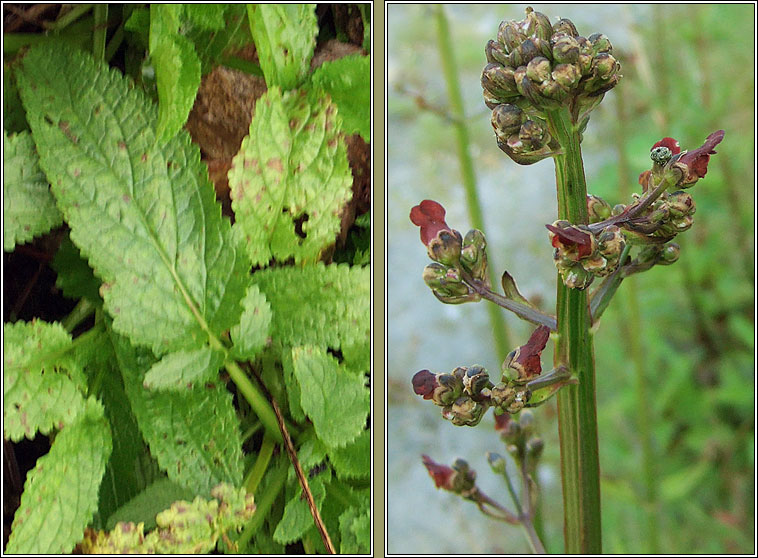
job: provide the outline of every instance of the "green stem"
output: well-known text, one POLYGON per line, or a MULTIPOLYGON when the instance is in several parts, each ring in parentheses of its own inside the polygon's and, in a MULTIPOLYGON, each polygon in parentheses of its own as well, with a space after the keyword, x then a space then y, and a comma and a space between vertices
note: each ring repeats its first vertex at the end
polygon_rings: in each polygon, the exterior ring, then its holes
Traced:
POLYGON ((267 432, 264 437, 255 462, 243 483, 247 492, 254 494, 268 467, 276 444, 272 436, 267 432))
POLYGON ((271 474, 271 481, 266 487, 262 494, 256 494, 256 510, 251 520, 245 527, 237 542, 241 551, 248 546, 250 540, 268 517, 270 510, 283 488, 286 480, 290 464, 283 460, 281 461, 271 474))
POLYGON ((71 333, 80 324, 96 311, 96 307, 87 299, 82 297, 72 311, 64 318, 61 324, 67 332, 71 333))
POLYGON ((257 387, 235 361, 231 360, 227 360, 224 364, 224 366, 240 392, 250 404, 253 410, 264 425, 265 429, 276 441, 281 443, 283 440, 274 411, 266 398, 259 388, 257 387))
POLYGON ((75 5, 64 15, 59 18, 54 22, 49 23, 45 23, 45 27, 49 30, 59 32, 63 29, 77 20, 93 8, 94 4, 78 4, 80 5, 75 5))
POLYGON ((105 50, 107 29, 108 11, 108 4, 96 4, 93 9, 94 20, 93 41, 93 56, 98 60, 105 60, 105 50))
MULTIPOLYGON (((456 133, 458 158, 460 163, 462 178, 469 214, 473 228, 484 231, 484 221, 478 196, 476 178, 472 159, 469 148, 470 144, 454 53, 450 39, 451 36, 447 18, 442 5, 437 5, 436 10, 438 48, 440 53, 443 71, 446 83, 451 115, 456 133)), ((494 306, 487 306, 498 357, 503 360, 511 348, 506 324, 501 312, 494 306)), ((490 284, 494 285, 498 284, 498 279, 490 266, 490 284)))
MULTIPOLYGON (((593 339, 590 329, 592 324, 587 291, 565 287, 559 275, 557 282, 557 306, 558 334, 555 344, 555 365, 566 364, 580 384, 566 386, 558 392, 558 407, 564 511, 564 527, 565 549, 567 553, 593 554, 602 552, 601 537, 600 494, 593 339)), ((558 217, 576 224, 588 223, 585 181, 579 134, 575 126, 576 115, 566 106, 548 113, 547 118, 551 133, 560 143, 562 152, 554 156, 558 199, 558 217)))

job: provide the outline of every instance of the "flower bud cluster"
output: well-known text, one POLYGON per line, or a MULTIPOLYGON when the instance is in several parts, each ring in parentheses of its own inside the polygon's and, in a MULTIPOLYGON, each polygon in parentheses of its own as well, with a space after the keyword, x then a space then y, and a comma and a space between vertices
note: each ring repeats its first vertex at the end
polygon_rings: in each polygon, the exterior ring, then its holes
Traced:
POLYGON ((520 164, 525 165, 531 164, 550 156, 558 146, 552 139, 546 123, 541 119, 534 116, 530 117, 520 108, 513 104, 497 104, 492 111, 491 121, 496 137, 499 148, 515 161, 520 164))
POLYGON ((696 211, 695 203, 690 194, 684 191, 677 191, 670 194, 664 192, 642 215, 624 223, 624 234, 631 244, 662 244, 671 240, 679 233, 687 230, 693 225, 693 216, 696 211))
POLYGON ((480 296, 464 279, 464 274, 489 286, 486 241, 483 233, 475 229, 468 232, 464 238, 458 231, 449 227, 444 220, 445 210, 439 203, 431 200, 425 200, 413 208, 410 215, 412 222, 420 227, 421 238, 427 248, 427 253, 434 263, 427 265, 423 272, 423 279, 438 299, 445 303, 456 304, 481 300, 480 296))
POLYGON ((529 164, 545 157, 550 138, 544 131, 537 133, 528 129, 544 127, 536 117, 548 110, 553 110, 567 103, 576 103, 579 113, 587 113, 597 105, 605 92, 613 88, 620 79, 619 64, 612 54, 612 44, 603 34, 594 34, 586 38, 580 35, 571 20, 561 19, 552 25, 545 15, 527 8, 525 20, 519 21, 502 21, 499 27, 497 39, 488 41, 485 50, 487 62, 481 77, 485 103, 493 112, 492 122, 498 137, 498 145, 508 154, 529 155, 525 163, 514 158, 519 164, 529 164), (540 138, 520 143, 521 154, 512 148, 522 136, 540 138), (516 108, 529 114, 528 120, 522 117, 516 129, 516 108), (522 130, 526 122, 535 122, 522 130), (504 105, 509 108, 497 109, 504 105))
POLYGON ((618 268, 620 256, 625 246, 625 240, 618 226, 610 225, 597 234, 593 233, 586 225, 573 225, 564 220, 560 220, 550 225, 546 225, 549 231, 551 243, 555 249, 554 254, 555 264, 562 277, 565 285, 571 288, 584 289, 588 287, 596 276, 604 277, 608 275, 618 268))
POLYGON ((458 426, 475 426, 480 422, 489 406, 489 391, 492 386, 486 370, 482 366, 475 365, 468 367, 458 367, 450 373, 442 373, 434 374, 428 370, 423 370, 416 373, 412 380, 415 393, 426 399, 431 399, 435 405, 442 407, 442 416, 458 426))

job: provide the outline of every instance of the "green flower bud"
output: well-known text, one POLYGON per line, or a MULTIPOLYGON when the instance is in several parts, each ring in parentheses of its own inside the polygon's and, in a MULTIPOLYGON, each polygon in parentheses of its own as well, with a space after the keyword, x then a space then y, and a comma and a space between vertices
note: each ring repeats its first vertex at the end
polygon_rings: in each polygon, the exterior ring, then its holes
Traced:
POLYGON ((519 52, 521 59, 520 65, 525 65, 535 58, 540 56, 541 52, 535 43, 531 39, 527 39, 522 42, 514 52, 519 52))
POLYGON ((507 100, 513 97, 517 92, 516 82, 514 78, 514 71, 509 67, 505 67, 498 64, 488 64, 483 70, 481 78, 481 84, 484 90, 488 91, 497 99, 507 100))
POLYGON ((526 71, 526 76, 531 80, 538 83, 548 80, 551 75, 551 65, 549 60, 542 56, 537 56, 528 63, 526 71))
POLYGON ((488 91, 489 90, 484 89, 483 94, 484 101, 486 106, 491 110, 503 102, 488 91))
POLYGON ((671 243, 664 246, 663 250, 660 252, 659 257, 657 263, 661 265, 668 265, 672 264, 678 260, 680 255, 680 246, 676 243, 671 243))
POLYGON ((538 437, 529 439, 526 445, 526 451, 532 462, 538 460, 542 454, 544 449, 544 441, 538 437))
POLYGON ((462 238, 458 231, 443 229, 438 232, 436 237, 429 241, 427 248, 428 255, 432 260, 448 266, 452 266, 458 263, 462 247, 462 238))
POLYGON ((594 195, 588 194, 587 199, 589 222, 594 223, 602 221, 611 217, 612 209, 610 205, 606 201, 599 197, 594 195))
POLYGON ((596 55, 600 53, 608 53, 612 52, 612 45, 609 39, 604 35, 600 33, 596 33, 591 35, 588 39, 591 44, 593 54, 596 55))
POLYGON ((551 79, 542 83, 540 90, 545 97, 559 102, 564 100, 570 95, 570 90, 553 79, 551 79))
POLYGON ((490 391, 490 399, 493 404, 494 405, 499 408, 503 408, 515 398, 516 391, 509 383, 501 382, 492 387, 490 391))
POLYGON ((503 21, 500 25, 498 31, 497 39, 505 48, 509 53, 515 50, 526 38, 515 21, 503 21))
POLYGON ((488 283, 489 279, 487 271, 486 239, 481 231, 475 229, 468 232, 463 242, 463 247, 460 260, 463 267, 476 279, 488 283))
POLYGON ((588 54, 581 53, 578 57, 576 64, 579 69, 582 76, 586 76, 590 74, 592 69, 592 61, 593 59, 592 55, 588 54))
POLYGON ((443 417, 449 420, 456 426, 476 426, 482 419, 486 411, 486 407, 480 403, 475 401, 471 397, 463 396, 456 400, 450 408, 443 409, 443 417))
POLYGON ((599 276, 604 276, 609 274, 607 268, 608 260, 598 253, 595 256, 581 260, 581 265, 586 271, 599 276))
POLYGON ((579 35, 577 30, 575 26, 571 20, 563 18, 553 25, 553 37, 557 34, 565 34, 570 36, 575 37, 579 35))
POLYGON ((507 475, 507 468, 506 459, 502 455, 492 452, 487 452, 487 460, 493 472, 497 474, 503 475, 507 475))
POLYGON ((542 127, 536 120, 526 120, 521 126, 519 132, 519 138, 523 144, 530 147, 530 150, 535 150, 540 148, 544 145, 547 132, 546 128, 542 127))
POLYGON ((603 80, 608 80, 619 70, 619 64, 615 58, 609 53, 601 53, 593 58, 593 64, 594 74, 603 80))
POLYGON ((614 271, 618 264, 620 256, 625 247, 625 240, 623 235, 618 226, 612 225, 605 229, 597 236, 598 244, 598 249, 601 255, 608 260, 610 271, 614 271))
POLYGON ((581 263, 576 263, 570 267, 560 270, 564 284, 568 287, 581 290, 586 289, 592 282, 595 276, 590 272, 585 270, 581 263))
POLYGON ((677 191, 669 195, 667 202, 672 218, 678 218, 693 215, 696 211, 696 207, 691 195, 683 191, 677 191))
POLYGON ((463 283, 459 271, 454 267, 447 267, 438 263, 434 263, 426 266, 422 275, 423 280, 433 291, 439 297, 446 297, 446 298, 467 296, 471 294, 468 286, 463 283))
POLYGON ((623 204, 617 204, 613 207, 612 212, 612 216, 617 216, 624 212, 625 211, 627 206, 623 204))
POLYGON ((493 109, 491 117, 491 123, 498 138, 502 141, 507 141, 510 135, 518 133, 521 127, 523 116, 523 111, 515 105, 509 104, 501 104, 493 109))
POLYGON ((555 41, 552 52, 554 60, 559 63, 563 63, 572 64, 577 62, 580 52, 578 41, 573 36, 563 35, 555 41))
POLYGON ((567 89, 571 89, 578 83, 581 78, 581 73, 577 66, 573 64, 559 64, 553 69, 552 76, 555 81, 567 89))
POLYGON ((539 12, 534 11, 530 8, 527 8, 527 19, 531 32, 541 39, 547 41, 549 41, 554 32, 553 28, 547 16, 539 12))
POLYGON ((488 63, 495 63, 504 66, 508 66, 509 58, 502 44, 493 40, 489 40, 485 48, 485 53, 488 63))
POLYGON ((547 59, 552 62, 552 48, 551 44, 549 40, 545 40, 538 37, 532 37, 532 41, 535 45, 540 53, 541 56, 547 59))
POLYGON ((452 481, 452 492, 465 497, 469 496, 476 491, 476 473, 465 460, 459 458, 453 463, 452 468, 456 473, 452 481))
POLYGON ((528 401, 530 396, 530 391, 526 388, 521 388, 516 391, 515 395, 511 401, 505 405, 505 411, 511 414, 515 414, 519 412, 524 408, 528 401))
POLYGON ((482 390, 491 386, 487 370, 477 364, 468 368, 462 380, 464 388, 464 392, 468 393, 474 400, 481 400, 482 390))
POLYGON ((536 426, 536 421, 533 412, 528 410, 524 410, 520 415, 519 423, 521 427, 523 438, 529 438, 535 432, 536 426))

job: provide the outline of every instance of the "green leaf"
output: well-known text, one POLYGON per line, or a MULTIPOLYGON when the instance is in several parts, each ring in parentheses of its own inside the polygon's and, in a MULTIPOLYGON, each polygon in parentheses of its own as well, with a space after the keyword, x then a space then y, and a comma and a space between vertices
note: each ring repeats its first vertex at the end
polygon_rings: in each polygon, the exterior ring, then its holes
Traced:
POLYGON ((267 265, 272 257, 282 262, 294 256, 296 263, 317 261, 323 249, 334 243, 340 228, 341 210, 351 197, 352 176, 347 160, 346 149, 339 132, 340 120, 333 105, 327 96, 318 97, 314 90, 306 96, 299 92, 283 93, 277 88, 272 88, 257 101, 249 133, 234 159, 228 175, 233 208, 236 218, 235 227, 241 229, 252 264, 267 265))
POLYGON ((330 448, 328 451, 329 459, 333 466, 338 478, 369 478, 371 470, 371 457, 370 434, 370 430, 364 430, 353 442, 342 448, 330 448))
MULTIPOLYGON (((274 540, 282 544, 289 544, 301 538, 314 523, 307 501, 302 494, 302 490, 298 489, 296 493, 286 504, 282 518, 275 530, 273 536, 274 540)), ((317 508, 320 508, 324 500, 326 493, 323 477, 319 476, 309 480, 309 487, 313 496, 317 508)))
POLYGON ((350 507, 344 513, 340 515, 339 521, 341 538, 340 545, 340 553, 345 554, 366 554, 370 552, 370 510, 359 511, 356 507, 350 507))
POLYGON ((224 15, 227 8, 226 4, 184 4, 183 7, 188 20, 193 24, 197 26, 210 31, 223 29, 225 25, 224 15))
MULTIPOLYGON (((19 96, 18 89, 14 75, 14 64, 4 63, 3 82, 4 82, 3 105, 3 124, 4 130, 11 134, 29 130, 21 100, 19 96)), ((7 149, 6 151, 6 165, 7 163, 7 149)))
POLYGON ((201 80, 201 68, 200 61, 191 42, 185 37, 178 33, 182 8, 182 4, 151 4, 150 9, 150 57, 155 69, 159 102, 156 134, 158 141, 164 142, 176 135, 186 122, 193 105, 201 80))
POLYGON ((203 385, 207 381, 217 378, 217 374, 224 361, 224 354, 216 351, 207 346, 198 349, 182 351, 166 355, 148 370, 145 376, 144 383, 145 388, 157 390, 184 390, 203 385))
POLYGON ((537 309, 529 300, 520 293, 516 284, 515 280, 509 272, 505 271, 501 278, 501 282, 504 292, 506 298, 523 304, 532 308, 537 309))
POLYGON ((292 348, 294 372, 301 386, 301 404, 304 411, 312 421, 318 437, 329 447, 342 447, 354 440, 364 431, 369 410, 369 391, 365 384, 364 377, 348 373, 341 369, 335 359, 320 348, 312 346, 292 348))
POLYGON ((239 360, 253 360, 267 343, 272 315, 271 308, 265 297, 256 285, 251 285, 242 301, 243 311, 239 324, 231 328, 230 335, 234 344, 231 351, 232 355, 239 360))
POLYGON ((312 73, 311 82, 327 92, 337 106, 343 121, 342 129, 347 134, 359 133, 366 142, 370 142, 371 92, 371 70, 370 57, 356 54, 325 62, 312 73))
POLYGON ((151 452, 170 479, 197 492, 202 492, 221 482, 229 482, 238 486, 242 479, 241 439, 238 419, 232 403, 232 395, 221 382, 181 392, 147 390, 143 386, 145 373, 156 361, 147 351, 133 348, 127 340, 115 334, 112 339, 127 395, 145 441, 149 444, 151 452))
POLYGON ((5 552, 12 554, 59 554, 72 552, 75 544, 82 540, 85 526, 90 522, 97 507, 98 491, 108 457, 111 451, 111 439, 108 424, 104 417, 102 405, 90 397, 78 420, 66 427, 56 436, 49 453, 38 460, 34 469, 28 474, 21 499, 21 504, 16 513, 5 552))
POLYGON ((90 380, 90 394, 97 396, 103 404, 106 417, 110 423, 113 446, 113 450, 106 467, 100 490, 97 521, 92 524, 100 528, 105 527, 105 521, 120 507, 124 505, 140 493, 155 479, 161 475, 158 464, 151 456, 130 406, 110 336, 104 331, 99 335, 95 336, 92 341, 77 344, 75 351, 78 360, 86 362, 84 369, 90 380))
POLYGON ((13 250, 16 244, 23 244, 61 224, 62 217, 55 204, 55 200, 50 192, 48 182, 39 166, 39 159, 30 133, 24 132, 10 136, 4 130, 3 206, 4 250, 9 252, 13 250))
POLYGON ((314 4, 260 4, 247 6, 250 28, 268 88, 278 86, 285 90, 293 89, 304 81, 309 71, 318 31, 314 4))
POLYGON ((326 266, 320 263, 314 266, 301 268, 293 267, 280 267, 261 270, 253 274, 253 281, 265 295, 273 311, 271 334, 275 342, 286 346, 315 345, 337 349, 348 346, 362 346, 367 359, 370 352, 370 269, 366 267, 351 267, 343 264, 326 266))
POLYGON ((51 182, 53 193, 71 228, 71 238, 104 283, 101 289, 107 310, 114 318, 113 327, 138 344, 151 346, 157 354, 199 345, 212 334, 219 335, 239 321, 241 299, 247 283, 247 261, 237 249, 228 220, 224 219, 198 150, 184 131, 163 146, 156 145, 154 133, 156 114, 152 104, 120 74, 84 54, 59 45, 55 48, 33 48, 26 54, 18 81, 40 156, 40 164, 51 182))
POLYGON ((81 370, 67 352, 71 346, 71 338, 59 323, 31 322, 4 323, 4 382, 4 436, 16 442, 24 437, 32 439, 38 431, 46 435, 53 429, 72 423, 84 408, 85 404, 82 393, 87 387, 81 370))
POLYGON ((85 298, 98 306, 102 304, 102 299, 99 294, 100 282, 94 275, 86 260, 82 258, 79 250, 73 243, 67 234, 63 239, 56 254, 51 263, 51 267, 57 272, 56 286, 63 291, 64 296, 73 299, 85 298))
POLYGON ((144 490, 114 512, 108 519, 106 525, 106 530, 112 530, 118 522, 144 523, 144 529, 149 530, 156 527, 156 514, 167 508, 175 501, 191 499, 194 495, 193 491, 174 482, 164 478, 153 483, 144 490))
POLYGON ((185 4, 185 9, 195 9, 203 7, 210 7, 214 9, 223 7, 223 13, 224 23, 222 29, 212 30, 205 29, 196 24, 187 30, 185 35, 193 44, 202 64, 202 73, 207 74, 229 51, 238 50, 251 42, 250 29, 247 23, 247 11, 244 4, 209 5, 191 4, 185 4))

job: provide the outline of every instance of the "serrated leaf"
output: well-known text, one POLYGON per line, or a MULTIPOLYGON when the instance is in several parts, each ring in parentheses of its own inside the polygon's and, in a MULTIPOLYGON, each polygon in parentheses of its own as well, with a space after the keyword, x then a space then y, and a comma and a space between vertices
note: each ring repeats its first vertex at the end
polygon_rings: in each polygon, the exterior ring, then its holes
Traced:
POLYGON ((230 335, 234 344, 231 350, 232 355, 239 360, 253 360, 267 343, 272 316, 271 308, 263 294, 256 285, 251 285, 248 290, 242 302, 243 310, 239 324, 231 328, 230 335))
POLYGON ((505 271, 501 278, 501 284, 504 291, 505 297, 516 302, 519 302, 532 308, 537 309, 529 300, 520 293, 516 284, 515 280, 509 272, 505 271))
POLYGON ((144 523, 144 530, 153 529, 156 525, 156 514, 167 508, 174 502, 180 500, 190 500, 195 492, 168 479, 160 479, 149 486, 114 512, 108 519, 104 529, 111 531, 118 522, 144 523))
POLYGON ((4 401, 3 408, 5 437, 17 441, 23 438, 33 439, 37 431, 47 434, 53 429, 72 423, 84 408, 84 399, 82 395, 86 388, 86 383, 81 370, 67 352, 71 346, 71 338, 59 323, 31 322, 4 323, 4 368, 3 373, 4 401))
POLYGON ((369 411, 369 393, 363 377, 348 373, 341 369, 336 360, 322 349, 314 346, 293 347, 292 352, 294 372, 301 388, 301 406, 313 423, 318 437, 329 447, 342 447, 356 439, 364 429, 369 411))
POLYGON ((111 439, 108 424, 104 416, 102 406, 90 397, 78 420, 66 427, 57 435, 49 453, 38 460, 36 466, 27 477, 21 499, 21 504, 16 513, 5 552, 12 554, 61 554, 71 552, 75 544, 82 539, 85 526, 90 522, 97 507, 98 491, 108 457, 111 451, 111 439))
POLYGON ((364 430, 355 440, 346 446, 341 448, 328 448, 329 459, 333 466, 338 478, 369 478, 371 471, 371 457, 370 434, 370 430, 364 430))
POLYGON ((59 45, 54 49, 33 47, 24 58, 19 82, 43 168, 52 184, 52 189, 71 229, 71 237, 104 283, 101 289, 107 311, 114 317, 113 327, 140 345, 148 345, 158 354, 199 345, 208 338, 208 330, 218 336, 239 321, 241 299, 247 283, 247 261, 238 249, 228 221, 223 218, 198 150, 184 131, 161 147, 156 145, 154 133, 156 108, 118 72, 94 61, 89 55, 59 45))
POLYGON ((86 260, 82 258, 79 250, 70 239, 67 234, 63 239, 50 266, 57 272, 56 286, 63 291, 64 296, 73 299, 85 298, 98 306, 102 304, 102 299, 99 294, 100 282, 94 275, 86 260))
POLYGON ((55 200, 50 191, 48 182, 39 165, 39 160, 31 134, 24 132, 10 136, 4 130, 3 205, 4 250, 9 252, 13 250, 16 244, 23 244, 61 224, 62 216, 55 204, 55 200))
MULTIPOLYGON (((273 536, 274 540, 282 544, 289 544, 301 538, 314 523, 307 501, 302 495, 302 491, 298 490, 296 494, 288 501, 285 507, 283 515, 274 532, 273 536)), ((324 482, 320 476, 309 480, 309 487, 313 496, 317 508, 320 508, 326 494, 324 482)))
POLYGON ((291 350, 287 347, 281 354, 282 369, 286 391, 286 395, 290 414, 293 420, 300 422, 305 419, 305 414, 300 404, 300 385, 294 373, 291 350))
POLYGON ((147 351, 133 348, 126 339, 114 334, 112 339, 127 395, 145 441, 149 444, 151 453, 172 480, 197 492, 202 492, 221 482, 228 482, 238 486, 242 479, 242 465, 241 440, 238 417, 232 404, 232 396, 221 383, 212 384, 181 392, 147 390, 143 386, 145 373, 156 361, 147 351))
POLYGON ((366 142, 370 142, 371 94, 371 72, 370 57, 356 54, 330 61, 326 61, 314 71, 311 79, 313 84, 327 92, 337 106, 343 122, 342 129, 347 134, 359 133, 366 142))
POLYGON ((350 507, 339 517, 340 533, 341 537, 340 542, 340 553, 345 554, 366 554, 370 552, 370 514, 369 510, 361 511, 354 507, 350 507))
POLYGON ((319 264, 302 268, 290 267, 267 268, 253 274, 253 280, 265 295, 271 306, 273 314, 271 334, 275 342, 288 346, 315 345, 337 349, 347 346, 362 346, 364 351, 368 354, 370 339, 370 269, 366 267, 352 267, 345 265, 326 265, 319 264))
POLYGON ((258 100, 248 135, 244 140, 228 174, 233 209, 236 217, 235 227, 240 228, 248 254, 254 264, 267 265, 272 257, 282 262, 294 256, 296 263, 317 261, 323 249, 334 243, 340 228, 340 212, 351 196, 352 177, 347 160, 346 149, 339 132, 340 120, 328 97, 311 92, 306 96, 298 92, 283 93, 277 88, 271 88, 258 100))
POLYGON ((111 429, 113 450, 107 463, 99 495, 98 512, 92 526, 105 527, 105 521, 119 508, 145 489, 156 478, 162 476, 157 463, 151 456, 131 409, 130 403, 126 393, 110 337, 104 330, 100 335, 90 337, 83 343, 77 344, 75 350, 77 359, 81 362, 86 362, 84 370, 90 380, 91 390, 99 385, 99 391, 90 394, 98 397, 103 404, 111 429))
POLYGON ((304 81, 309 71, 318 31, 314 4, 260 4, 247 6, 250 28, 268 88, 278 86, 286 90, 293 89, 304 81))
POLYGON ((298 452, 298 460, 305 471, 322 463, 326 457, 327 448, 315 434, 312 430, 308 430, 307 432, 303 433, 299 439, 300 445, 298 452))
POLYGON ((207 345, 198 349, 174 352, 165 356, 147 371, 144 381, 144 387, 153 390, 185 390, 204 385, 206 381, 217 379, 217 373, 224 360, 224 355, 212 349, 207 345))
POLYGON ((150 9, 150 58, 155 69, 159 102, 156 135, 159 142, 165 142, 179 132, 186 122, 199 88, 201 79, 201 68, 200 61, 191 42, 185 37, 178 33, 182 8, 182 4, 151 4, 150 9))

